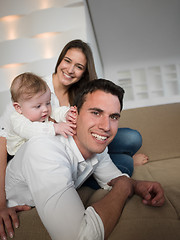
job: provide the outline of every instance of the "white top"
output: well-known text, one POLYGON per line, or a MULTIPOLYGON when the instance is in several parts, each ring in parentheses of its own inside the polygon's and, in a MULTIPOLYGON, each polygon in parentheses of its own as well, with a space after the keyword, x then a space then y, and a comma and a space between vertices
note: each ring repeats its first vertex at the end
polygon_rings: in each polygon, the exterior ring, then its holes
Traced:
POLYGON ((10 116, 14 111, 15 113, 15 110, 11 102, 10 104, 8 104, 5 110, 1 116, 0 119, 0 137, 7 137, 7 134, 10 128, 10 116))
MULTIPOLYGON (((15 110, 11 103, 9 104, 8 104, 5 110, 1 116, 0 117, 0 137, 7 137, 7 134, 10 130, 10 116, 15 110)), ((50 89, 51 93, 51 103, 52 107, 59 107, 59 102, 57 97, 56 97, 53 85, 52 78, 52 74, 48 76, 44 78, 43 78, 47 83, 50 89)))
MULTIPOLYGON (((22 145, 23 144, 28 140, 34 136, 43 135, 55 135, 54 124, 53 122, 49 121, 48 122, 48 118, 43 122, 33 122, 28 119, 21 114, 19 114, 19 113, 15 111, 11 114, 10 119, 10 126, 6 137, 7 141, 7 150, 10 155, 15 155, 15 154, 22 145)), ((69 107, 63 106, 64 107, 59 107, 54 109, 52 108, 51 118, 55 120, 57 122, 64 122, 66 121, 65 116, 66 118, 66 114, 69 109, 69 107)))
MULTIPOLYGON (((55 135, 54 129, 52 123, 47 123, 43 125, 40 126, 40 124, 36 122, 37 123, 33 123, 23 118, 23 116, 19 117, 18 116, 14 108, 11 103, 9 104, 8 104, 5 111, 1 117, 0 118, 0 137, 5 137, 7 140, 7 150, 10 155, 14 155, 17 151, 22 145, 24 143, 31 137, 33 136, 45 134, 50 135, 55 135), (10 117, 12 114, 12 118, 10 117)), ((48 76, 43 79, 47 82, 51 92, 51 103, 53 111, 52 112, 51 117, 57 121, 58 122, 65 121, 63 114, 67 112, 69 108, 65 106, 62 106, 62 114, 61 114, 59 105, 59 101, 55 94, 54 88, 52 80, 52 74, 48 76)))
POLYGON ((57 107, 59 107, 60 106, 59 101, 55 93, 54 87, 53 84, 52 74, 43 78, 46 82, 48 85, 50 89, 51 93, 51 102, 52 106, 57 107))
POLYGON ((104 239, 104 227, 101 219, 92 206, 85 209, 75 189, 81 186, 84 181, 93 173, 95 178, 101 187, 105 189, 109 188, 107 182, 116 177, 123 175, 119 169, 114 165, 109 156, 106 149, 103 153, 97 155, 85 161, 71 136, 67 139, 62 136, 53 136, 48 138, 38 137, 33 137, 20 148, 13 160, 8 163, 6 174, 6 195, 8 202, 8 206, 12 206, 26 204, 33 206, 35 205, 42 221, 49 233, 52 239, 57 240, 77 239, 98 240, 104 239))

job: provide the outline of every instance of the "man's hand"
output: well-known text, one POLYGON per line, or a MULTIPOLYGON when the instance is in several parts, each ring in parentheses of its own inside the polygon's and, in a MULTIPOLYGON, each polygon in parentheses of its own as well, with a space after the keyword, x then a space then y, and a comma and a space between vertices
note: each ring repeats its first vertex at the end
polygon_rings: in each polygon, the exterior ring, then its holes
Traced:
POLYGON ((19 226, 19 222, 17 214, 17 212, 22 211, 26 211, 31 209, 31 207, 26 205, 20 205, 22 206, 17 206, 9 208, 5 207, 0 209, 0 236, 2 240, 6 240, 7 239, 5 231, 5 226, 7 231, 7 232, 10 238, 13 238, 14 232, 13 227, 14 225, 14 228, 18 228, 19 226))
POLYGON ((116 189, 119 188, 120 192, 125 191, 128 193, 128 197, 131 197, 133 195, 134 191, 133 186, 134 188, 134 180, 131 180, 133 179, 126 177, 128 176, 122 176, 112 179, 109 183, 108 181, 108 185, 113 187, 114 189, 116 186, 116 189))
POLYGON ((128 187, 127 182, 129 182, 129 197, 133 195, 133 193, 135 193, 140 196, 142 197, 143 201, 144 204, 152 206, 161 206, 164 204, 165 200, 164 196, 164 192, 160 184, 156 182, 144 181, 137 181, 130 178, 124 177, 126 176, 122 176, 111 180, 108 184, 108 185, 113 187, 119 183, 117 182, 122 183, 118 186, 122 188, 122 184, 123 180, 125 182, 123 184, 124 186, 126 181, 126 188, 128 187))
POLYGON ((156 182, 144 181, 134 181, 134 192, 138 195, 142 197, 143 201, 144 204, 152 206, 161 206, 163 205, 165 201, 164 192, 160 184, 156 182))

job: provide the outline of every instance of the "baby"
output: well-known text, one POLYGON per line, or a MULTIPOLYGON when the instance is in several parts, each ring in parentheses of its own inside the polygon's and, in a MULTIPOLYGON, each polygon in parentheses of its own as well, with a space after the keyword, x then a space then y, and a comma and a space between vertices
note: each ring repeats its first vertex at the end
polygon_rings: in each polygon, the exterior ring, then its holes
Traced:
POLYGON ((55 135, 60 134, 66 137, 69 135, 73 136, 76 132, 76 107, 68 107, 64 106, 53 109, 51 105, 51 93, 47 83, 38 76, 34 74, 30 73, 24 73, 17 76, 13 81, 10 88, 13 105, 16 111, 10 116, 11 127, 7 137, 7 150, 9 155, 14 155, 21 146, 29 139, 34 136, 41 135, 55 135))

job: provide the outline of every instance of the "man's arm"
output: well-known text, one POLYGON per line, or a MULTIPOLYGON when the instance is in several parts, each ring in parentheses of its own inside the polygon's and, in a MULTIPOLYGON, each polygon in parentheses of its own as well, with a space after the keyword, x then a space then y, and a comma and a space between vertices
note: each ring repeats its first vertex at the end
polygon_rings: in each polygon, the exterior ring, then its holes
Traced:
MULTIPOLYGON (((73 164, 73 160, 69 159, 66 149, 63 149, 63 143, 56 141, 56 137, 50 138, 34 138, 29 140, 13 159, 14 165, 17 158, 22 154, 23 174, 34 201, 36 207, 41 219, 52 239, 58 240, 60 239, 64 240, 69 239, 81 239, 98 240, 104 240, 104 229, 102 221, 100 217, 92 207, 85 209, 81 200, 74 186, 72 175, 74 173, 73 164), (71 226, 71 231, 69 231, 69 226, 71 226)), ((16 188, 17 198, 21 198, 16 188)))
POLYGON ((144 204, 152 206, 162 206, 164 203, 165 199, 163 190, 160 184, 155 182, 141 181, 137 181, 132 179, 125 176, 121 176, 121 177, 116 178, 109 182, 109 185, 112 186, 112 190, 101 200, 97 202, 92 205, 101 218, 103 222, 105 231, 105 239, 107 239, 110 234, 113 230, 120 216, 125 203, 128 197, 132 196, 134 192, 135 193, 140 196, 142 197, 143 201, 144 204))
POLYGON ((119 181, 116 181, 116 182, 113 186, 111 191, 101 200, 97 202, 92 205, 101 218, 103 222, 105 231, 105 239, 107 239, 110 234, 113 230, 120 216, 127 198, 133 193, 133 186, 131 180, 124 176, 122 176, 119 181))
MULTIPOLYGON (((76 166, 73 168, 75 161, 69 157, 68 153, 62 142, 56 141, 56 137, 50 138, 33 138, 27 142, 23 149, 17 153, 13 161, 15 166, 15 159, 21 156, 17 154, 21 153, 23 157, 22 161, 23 167, 23 175, 25 178, 39 214, 45 226, 53 239, 79 239, 79 240, 86 236, 87 239, 100 240, 98 239, 104 240, 104 233, 106 239, 114 228, 120 216, 125 203, 128 197, 132 195, 134 191, 139 192, 138 194, 142 194, 142 189, 147 194, 147 186, 143 187, 143 188, 133 180, 127 177, 123 176, 113 180, 109 183, 112 187, 112 190, 101 200, 93 204, 92 206, 85 209, 75 189, 72 176, 76 170, 76 166), (69 231, 69 226, 71 226, 71 231, 69 231), (23 155, 21 151, 25 151, 23 155)), ((16 189, 19 198, 21 198, 16 189)), ((153 188, 148 187, 149 190, 153 188)), ((148 200, 145 196, 144 199, 148 200)), ((159 190, 157 187, 157 193, 159 190)))

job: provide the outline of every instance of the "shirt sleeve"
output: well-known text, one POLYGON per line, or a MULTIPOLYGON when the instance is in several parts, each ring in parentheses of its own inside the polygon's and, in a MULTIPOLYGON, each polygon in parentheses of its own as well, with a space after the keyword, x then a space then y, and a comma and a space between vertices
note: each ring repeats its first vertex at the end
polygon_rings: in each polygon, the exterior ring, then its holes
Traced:
POLYGON ((13 106, 12 107, 12 103, 11 103, 9 104, 8 104, 4 112, 3 113, 0 118, 0 136, 3 137, 7 137, 7 135, 10 130, 10 117, 13 112, 15 112, 15 110, 13 106))
POLYGON ((55 107, 57 108, 52 107, 52 111, 51 115, 52 119, 53 119, 57 122, 66 122, 66 115, 68 111, 70 108, 65 106, 61 106, 63 107, 55 107))
POLYGON ((74 183, 72 177, 72 173, 73 169, 70 157, 63 147, 61 143, 58 142, 58 146, 52 139, 54 138, 42 139, 38 138, 37 140, 34 138, 27 143, 28 148, 26 151, 27 161, 22 161, 24 166, 23 171, 37 210, 41 219, 52 239, 57 240, 77 239, 80 240, 84 239, 91 240, 104 240, 104 227, 101 219, 92 207, 85 209, 81 200, 74 186, 74 183))
POLYGON ((33 136, 44 135, 55 135, 55 131, 54 129, 53 122, 32 122, 21 114, 14 112, 11 116, 11 118, 10 118, 13 131, 22 138, 26 139, 27 140, 33 137, 33 136))
POLYGON ((125 176, 129 177, 130 176, 126 174, 121 172, 112 161, 108 153, 107 147, 104 152, 98 155, 99 162, 97 167, 96 167, 94 172, 94 176, 98 183, 103 189, 107 190, 111 190, 111 188, 107 183, 113 179, 117 177, 125 175, 125 176))

